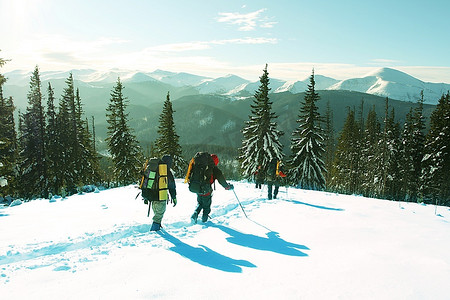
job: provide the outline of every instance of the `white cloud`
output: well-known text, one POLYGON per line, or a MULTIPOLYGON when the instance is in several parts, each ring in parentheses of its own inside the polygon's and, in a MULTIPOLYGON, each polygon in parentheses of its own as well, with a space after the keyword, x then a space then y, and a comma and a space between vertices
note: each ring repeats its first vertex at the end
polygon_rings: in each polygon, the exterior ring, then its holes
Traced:
POLYGON ((258 26, 264 28, 270 28, 274 26, 277 22, 270 21, 265 17, 261 16, 266 10, 265 8, 256 11, 245 14, 240 13, 236 12, 232 13, 229 12, 219 13, 220 17, 216 18, 218 22, 226 23, 234 25, 238 25, 238 29, 241 31, 250 31, 255 30, 258 26))

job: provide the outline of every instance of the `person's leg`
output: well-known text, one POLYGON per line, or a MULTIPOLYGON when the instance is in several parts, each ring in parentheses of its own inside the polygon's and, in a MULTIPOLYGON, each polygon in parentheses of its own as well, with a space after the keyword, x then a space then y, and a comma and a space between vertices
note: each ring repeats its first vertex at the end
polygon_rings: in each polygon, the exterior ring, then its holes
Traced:
POLYGON ((166 201, 152 201, 151 206, 152 204, 152 209, 154 213, 153 220, 152 229, 150 230, 154 230, 156 231, 160 229, 162 219, 166 210, 166 201))
POLYGON ((206 222, 208 219, 209 214, 211 210, 212 196, 211 194, 207 196, 201 196, 202 198, 203 213, 202 218, 202 222, 206 222))
POLYGON ((271 200, 272 198, 272 182, 268 182, 268 199, 271 200))

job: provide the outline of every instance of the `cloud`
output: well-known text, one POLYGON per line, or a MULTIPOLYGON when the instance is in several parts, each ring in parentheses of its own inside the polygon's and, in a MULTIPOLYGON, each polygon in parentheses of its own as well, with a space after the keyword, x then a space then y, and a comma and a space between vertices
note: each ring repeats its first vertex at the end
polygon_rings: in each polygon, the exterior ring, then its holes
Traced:
POLYGON ((181 52, 199 50, 204 50, 212 48, 212 46, 216 45, 239 44, 254 44, 252 45, 261 44, 275 44, 279 41, 275 38, 266 38, 262 37, 252 38, 248 37, 246 38, 228 39, 220 40, 202 41, 198 41, 183 43, 179 43, 167 44, 149 47, 144 50, 146 52, 163 52, 167 53, 172 52, 181 52))
POLYGON ((265 8, 256 11, 245 14, 240 13, 236 12, 232 13, 228 12, 219 13, 219 17, 217 19, 218 22, 231 24, 234 25, 238 25, 238 30, 243 31, 250 31, 255 30, 258 26, 264 28, 271 28, 278 22, 271 21, 266 17, 261 16, 266 10, 265 8))

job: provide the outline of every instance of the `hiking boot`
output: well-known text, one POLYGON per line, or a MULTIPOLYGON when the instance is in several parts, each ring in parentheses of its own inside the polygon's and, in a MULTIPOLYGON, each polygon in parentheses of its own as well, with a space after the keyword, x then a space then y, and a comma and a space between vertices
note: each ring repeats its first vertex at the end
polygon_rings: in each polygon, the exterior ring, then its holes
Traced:
POLYGON ((197 223, 198 213, 197 211, 196 211, 192 214, 191 219, 194 224, 197 223))
POLYGON ((161 228, 161 224, 159 223, 153 222, 152 226, 150 230, 151 231, 159 231, 161 228))
POLYGON ((202 215, 202 222, 205 223, 208 221, 208 217, 210 216, 207 215, 202 215))

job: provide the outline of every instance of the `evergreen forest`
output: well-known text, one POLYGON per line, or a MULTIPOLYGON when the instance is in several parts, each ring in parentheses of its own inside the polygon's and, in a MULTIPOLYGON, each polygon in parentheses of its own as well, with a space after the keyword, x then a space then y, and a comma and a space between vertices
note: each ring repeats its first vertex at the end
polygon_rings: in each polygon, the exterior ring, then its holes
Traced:
MULTIPOLYGON (((385 99, 383 113, 377 112, 374 106, 365 111, 364 97, 358 107, 346 106, 342 130, 333 126, 334 113, 328 101, 324 115, 319 112, 318 103, 325 101, 316 90, 313 69, 307 89, 298 103, 295 122, 284 128, 293 128, 289 133, 280 129, 279 116, 274 110, 271 98, 269 73, 266 65, 260 78, 260 85, 253 95, 247 121, 236 125, 241 128, 241 147, 233 147, 213 143, 195 144, 181 144, 175 116, 177 112, 173 107, 169 90, 159 113, 158 128, 152 128, 158 138, 145 144, 130 125, 129 100, 123 92, 126 87, 119 78, 111 91, 105 114, 107 122, 107 152, 99 152, 96 143, 96 125, 94 116, 87 116, 84 110, 83 96, 75 85, 72 73, 65 81, 65 86, 61 95, 56 95, 51 84, 42 86, 38 65, 30 77, 26 111, 16 111, 13 97, 4 96, 2 87, 7 79, 0 74, 0 197, 21 198, 29 200, 54 195, 67 195, 91 190, 95 187, 113 187, 137 183, 141 169, 146 159, 167 154, 172 155, 174 175, 179 178, 184 177, 188 162, 198 150, 218 154, 220 158, 219 166, 227 179, 252 181, 259 166, 263 169, 275 158, 288 176, 280 179, 280 184, 305 189, 360 195, 390 200, 419 202, 450 206, 450 93, 443 94, 427 119, 424 114, 423 93, 405 115, 398 117, 390 99, 385 99)), ((0 59, 0 67, 7 63, 6 59, 0 59)))

